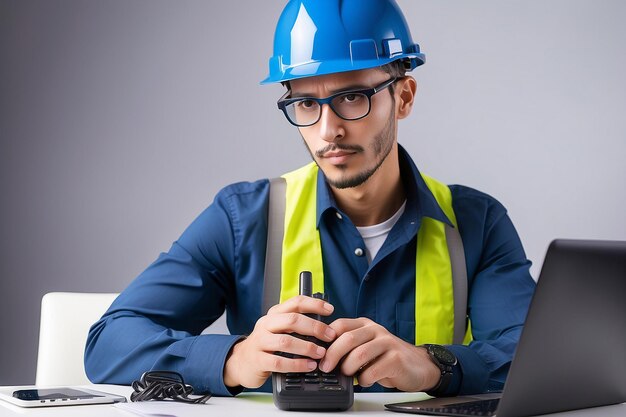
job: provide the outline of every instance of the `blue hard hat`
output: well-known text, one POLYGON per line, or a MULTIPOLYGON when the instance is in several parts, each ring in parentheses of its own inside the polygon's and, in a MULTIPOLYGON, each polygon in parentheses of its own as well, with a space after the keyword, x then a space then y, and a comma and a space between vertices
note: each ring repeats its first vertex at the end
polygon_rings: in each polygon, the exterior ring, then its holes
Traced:
POLYGON ((275 31, 273 56, 269 59, 269 75, 261 84, 289 81, 294 79, 334 73, 379 67, 397 60, 403 60, 408 71, 424 63, 425 57, 420 51, 419 45, 413 43, 407 23, 395 0, 290 0, 282 12, 275 31))

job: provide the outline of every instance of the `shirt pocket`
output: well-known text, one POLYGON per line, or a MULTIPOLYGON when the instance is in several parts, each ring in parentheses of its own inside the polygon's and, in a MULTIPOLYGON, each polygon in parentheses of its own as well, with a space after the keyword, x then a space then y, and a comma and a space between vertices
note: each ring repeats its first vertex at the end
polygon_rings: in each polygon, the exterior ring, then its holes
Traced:
POLYGON ((414 303, 396 303, 396 335, 403 340, 411 344, 414 344, 415 336, 415 310, 414 303))

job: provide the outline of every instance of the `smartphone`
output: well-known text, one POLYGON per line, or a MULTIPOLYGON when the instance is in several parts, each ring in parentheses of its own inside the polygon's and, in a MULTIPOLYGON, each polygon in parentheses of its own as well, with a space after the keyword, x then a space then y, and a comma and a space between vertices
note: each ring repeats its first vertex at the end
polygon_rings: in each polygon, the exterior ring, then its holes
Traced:
POLYGON ((67 387, 51 388, 23 387, 23 389, 16 389, 17 387, 0 389, 0 399, 22 407, 37 407, 60 406, 78 405, 87 404, 103 404, 119 402, 126 402, 126 398, 122 396, 107 393, 88 389, 67 387))
MULTIPOLYGON (((323 410, 347 410, 353 405, 354 397, 353 378, 342 374, 338 367, 329 373, 324 373, 318 369, 307 373, 272 373, 273 396, 276 407, 282 410, 316 411, 323 410)), ((312 294, 312 273, 304 270, 300 275, 300 294, 328 301, 326 296, 320 293, 312 294)), ((294 335, 305 340, 311 341, 326 348, 330 345, 311 336, 294 335)), ((326 321, 321 315, 308 314, 306 315, 320 321, 326 321)), ((282 355, 293 357, 295 356, 282 353, 282 355)))

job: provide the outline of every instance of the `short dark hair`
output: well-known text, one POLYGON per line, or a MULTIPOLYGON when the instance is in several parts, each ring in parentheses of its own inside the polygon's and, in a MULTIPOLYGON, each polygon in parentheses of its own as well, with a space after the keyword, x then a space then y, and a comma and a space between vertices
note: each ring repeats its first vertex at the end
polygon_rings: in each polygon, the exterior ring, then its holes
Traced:
POLYGON ((390 75, 391 77, 400 78, 405 77, 407 69, 405 66, 404 61, 400 60, 397 60, 381 66, 380 69, 384 72, 390 75))
MULTIPOLYGON (((397 60, 381 66, 378 68, 389 75, 390 75, 390 78, 401 78, 405 76, 407 69, 403 60, 397 60)), ((395 85, 393 84, 389 86, 391 92, 392 98, 395 102, 394 94, 395 90, 395 85)))

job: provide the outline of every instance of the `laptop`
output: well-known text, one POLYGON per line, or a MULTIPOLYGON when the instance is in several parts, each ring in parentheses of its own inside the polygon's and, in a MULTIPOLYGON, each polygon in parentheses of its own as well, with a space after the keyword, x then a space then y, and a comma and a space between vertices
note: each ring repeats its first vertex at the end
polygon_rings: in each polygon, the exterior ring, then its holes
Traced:
POLYGON ((478 415, 504 417, 522 417, 626 402, 626 241, 554 240, 549 247, 511 367, 502 393, 495 393, 434 399, 384 405, 390 411, 429 415, 458 416, 478 415))

